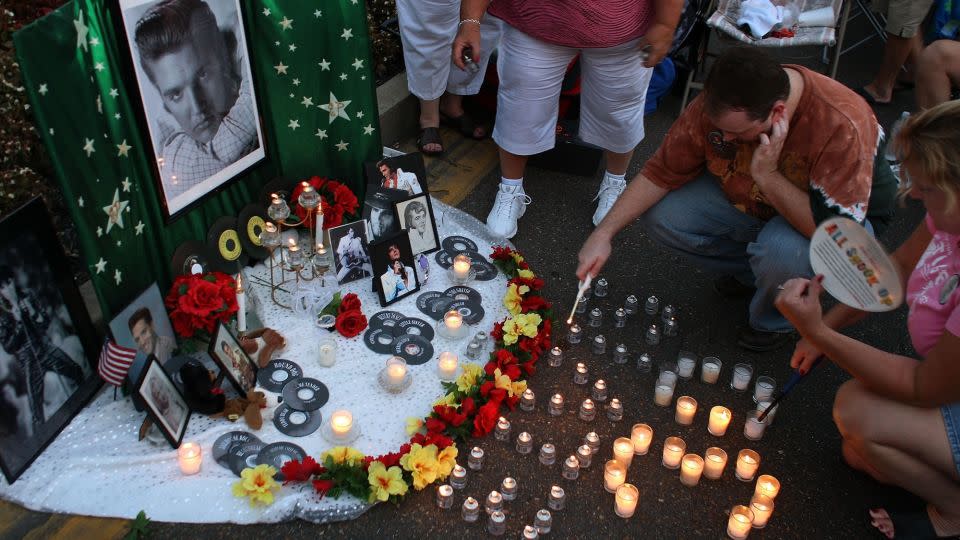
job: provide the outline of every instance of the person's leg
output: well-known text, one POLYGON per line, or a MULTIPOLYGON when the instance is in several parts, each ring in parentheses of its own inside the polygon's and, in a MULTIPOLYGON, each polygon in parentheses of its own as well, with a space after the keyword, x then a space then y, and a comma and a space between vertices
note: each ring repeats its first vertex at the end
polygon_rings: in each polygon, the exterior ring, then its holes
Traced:
POLYGON ((887 12, 887 23, 886 27, 887 39, 881 64, 873 80, 864 87, 865 91, 880 103, 889 103, 892 98, 892 92, 898 76, 910 56, 922 43, 917 40, 921 25, 932 4, 932 0, 890 0, 887 12))
MULTIPOLYGON (((480 60, 477 64, 478 70, 474 72, 459 69, 451 65, 447 86, 447 90, 440 102, 440 113, 447 118, 453 120, 464 118, 463 96, 469 96, 476 95, 482 86, 492 52, 498 47, 500 42, 502 21, 496 17, 486 16, 482 18, 480 30, 481 34, 481 53, 480 60)), ((486 136, 489 128, 478 124, 473 126, 471 135, 475 138, 482 138, 486 136)))
POLYGON ((750 328, 764 332, 791 332, 793 328, 774 305, 774 301, 779 291, 779 286, 789 279, 796 277, 812 277, 812 269, 809 262, 809 239, 794 229, 786 219, 777 215, 765 224, 756 239, 747 246, 750 264, 755 279, 753 284, 757 289, 750 303, 750 328))
POLYGON ((927 109, 949 100, 952 86, 960 86, 960 42, 949 40, 938 40, 925 48, 921 54, 917 64, 916 81, 916 96, 918 109, 927 109))

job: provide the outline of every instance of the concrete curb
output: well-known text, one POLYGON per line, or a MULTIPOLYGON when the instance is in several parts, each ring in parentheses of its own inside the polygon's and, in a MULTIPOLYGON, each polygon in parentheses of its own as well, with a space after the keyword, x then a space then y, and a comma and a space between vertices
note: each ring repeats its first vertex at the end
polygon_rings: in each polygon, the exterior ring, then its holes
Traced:
POLYGON ((377 100, 381 133, 381 139, 384 146, 394 147, 399 142, 415 136, 417 132, 419 113, 418 99, 409 92, 405 70, 377 88, 377 100))

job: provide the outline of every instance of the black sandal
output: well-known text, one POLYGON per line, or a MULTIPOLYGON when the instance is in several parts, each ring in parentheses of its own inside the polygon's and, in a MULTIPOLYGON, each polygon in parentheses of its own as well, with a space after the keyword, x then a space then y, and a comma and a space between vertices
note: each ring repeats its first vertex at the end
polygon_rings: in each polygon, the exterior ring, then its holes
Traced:
POLYGON ((489 131, 483 125, 476 123, 471 116, 465 112, 457 117, 452 117, 441 113, 441 124, 456 130, 465 137, 480 140, 484 139, 489 135, 489 131), (476 130, 479 128, 483 130, 483 136, 476 136, 476 130))
POLYGON ((429 127, 425 128, 422 128, 417 143, 420 150, 423 154, 433 156, 442 154, 444 150, 442 138, 437 127, 429 127), (437 151, 429 151, 425 149, 425 146, 430 144, 437 144, 441 146, 441 150, 437 151))

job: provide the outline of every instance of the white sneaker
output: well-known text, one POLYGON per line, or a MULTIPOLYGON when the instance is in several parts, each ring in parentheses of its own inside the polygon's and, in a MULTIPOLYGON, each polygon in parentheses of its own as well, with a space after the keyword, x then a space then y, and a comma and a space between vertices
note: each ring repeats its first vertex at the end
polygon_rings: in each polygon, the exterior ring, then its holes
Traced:
POLYGON ((524 193, 522 186, 508 186, 500 184, 493 206, 486 220, 487 227, 494 236, 510 239, 517 233, 517 221, 524 213, 527 205, 531 203, 531 198, 524 193))
POLYGON ((627 183, 623 180, 618 181, 611 179, 605 175, 594 201, 599 200, 597 208, 593 216, 592 221, 595 226, 599 224, 607 214, 625 188, 627 183))

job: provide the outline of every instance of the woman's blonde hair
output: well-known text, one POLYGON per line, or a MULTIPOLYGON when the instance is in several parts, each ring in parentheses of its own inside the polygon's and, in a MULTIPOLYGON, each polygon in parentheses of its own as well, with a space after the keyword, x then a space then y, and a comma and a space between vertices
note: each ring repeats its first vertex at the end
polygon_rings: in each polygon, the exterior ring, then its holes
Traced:
MULTIPOLYGON (((902 164, 903 168, 909 168, 926 179, 942 191, 947 199, 948 208, 953 209, 960 191, 960 101, 949 101, 914 115, 907 119, 892 142, 895 152, 902 164)), ((902 189, 907 190, 911 187, 905 184, 902 189)))

